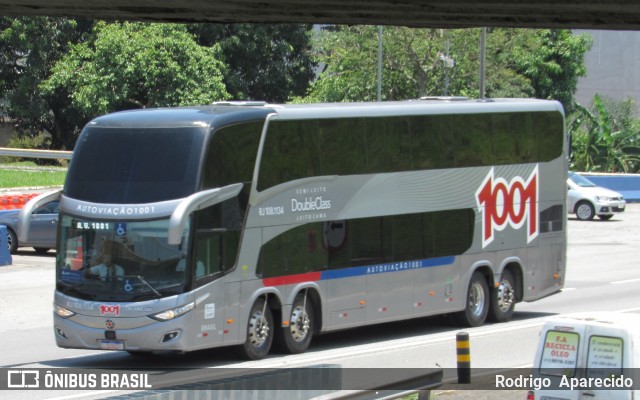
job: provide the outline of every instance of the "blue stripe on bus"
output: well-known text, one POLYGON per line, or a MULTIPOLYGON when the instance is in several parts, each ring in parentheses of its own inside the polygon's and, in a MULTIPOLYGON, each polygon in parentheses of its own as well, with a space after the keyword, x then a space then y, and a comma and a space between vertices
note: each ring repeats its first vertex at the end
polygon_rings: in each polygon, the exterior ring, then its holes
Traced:
POLYGON ((326 270, 321 272, 320 280, 338 279, 365 275, 369 275, 394 272, 448 265, 455 263, 455 256, 447 256, 445 257, 440 257, 418 260, 402 262, 395 262, 366 266, 332 270, 326 270))

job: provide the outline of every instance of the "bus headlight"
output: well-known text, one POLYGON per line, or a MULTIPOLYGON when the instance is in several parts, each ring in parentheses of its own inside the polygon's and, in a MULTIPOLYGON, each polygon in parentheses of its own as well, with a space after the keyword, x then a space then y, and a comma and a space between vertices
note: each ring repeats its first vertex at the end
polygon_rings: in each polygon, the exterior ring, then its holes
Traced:
POLYGON ((68 318, 76 314, 76 313, 65 308, 57 305, 54 305, 54 313, 62 318, 68 318))
POLYGON ((168 310, 157 314, 151 315, 149 317, 158 321, 167 321, 178 317, 185 314, 195 308, 195 302, 179 307, 168 310))

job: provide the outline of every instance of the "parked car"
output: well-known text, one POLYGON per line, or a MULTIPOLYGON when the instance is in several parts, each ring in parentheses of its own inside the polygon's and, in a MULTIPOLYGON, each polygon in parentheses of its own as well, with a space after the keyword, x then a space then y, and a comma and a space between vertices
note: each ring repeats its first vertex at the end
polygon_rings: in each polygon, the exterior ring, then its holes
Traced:
POLYGON ((625 212, 626 202, 621 193, 598 186, 583 176, 569 171, 568 186, 567 207, 569 214, 575 214, 579 220, 592 220, 596 215, 603 220, 609 220, 614 214, 625 212))
POLYGON ((19 210, 15 210, 3 211, 0 215, 0 225, 6 225, 8 233, 8 245, 10 253, 15 253, 19 247, 33 247, 39 253, 46 253, 50 248, 55 248, 57 233, 58 211, 59 201, 53 201, 44 204, 36 209, 32 215, 30 224, 28 241, 18 243, 18 232, 17 225, 19 210))

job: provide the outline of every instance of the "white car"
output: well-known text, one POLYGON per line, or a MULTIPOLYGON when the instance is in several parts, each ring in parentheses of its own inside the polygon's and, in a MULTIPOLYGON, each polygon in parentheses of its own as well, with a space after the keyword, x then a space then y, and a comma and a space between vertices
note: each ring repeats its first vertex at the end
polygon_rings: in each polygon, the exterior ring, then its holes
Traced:
POLYGON ((569 172, 568 185, 567 207, 569 214, 575 214, 579 220, 592 220, 596 215, 603 220, 608 220, 618 213, 624 212, 626 206, 626 202, 620 193, 598 186, 584 177, 573 172, 569 172))
POLYGON ((550 317, 544 324, 540 334, 532 372, 532 390, 528 394, 527 399, 580 400, 622 400, 639 399, 640 391, 634 382, 640 363, 640 354, 637 350, 640 343, 640 315, 631 313, 609 312, 585 312, 550 317))

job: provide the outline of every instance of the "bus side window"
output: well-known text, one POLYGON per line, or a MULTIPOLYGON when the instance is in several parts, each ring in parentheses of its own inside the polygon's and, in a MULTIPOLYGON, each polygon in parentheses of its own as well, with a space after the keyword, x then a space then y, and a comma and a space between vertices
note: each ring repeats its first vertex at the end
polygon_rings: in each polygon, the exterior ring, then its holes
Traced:
POLYGON ((239 231, 229 231, 219 230, 215 231, 207 230, 197 232, 193 262, 195 263, 194 273, 196 280, 216 275, 230 270, 234 266, 240 235, 239 231))
POLYGON ((222 235, 219 233, 203 232, 199 232, 197 238, 195 252, 195 275, 196 279, 217 273, 222 271, 222 235))

